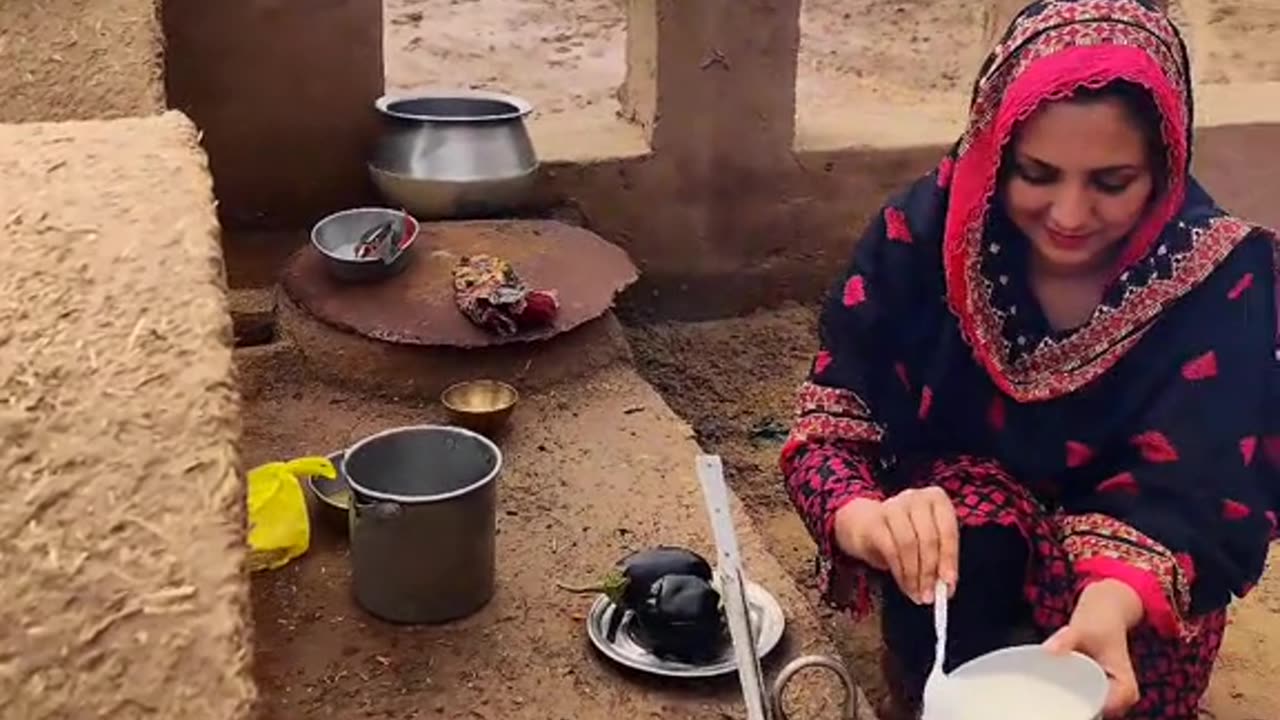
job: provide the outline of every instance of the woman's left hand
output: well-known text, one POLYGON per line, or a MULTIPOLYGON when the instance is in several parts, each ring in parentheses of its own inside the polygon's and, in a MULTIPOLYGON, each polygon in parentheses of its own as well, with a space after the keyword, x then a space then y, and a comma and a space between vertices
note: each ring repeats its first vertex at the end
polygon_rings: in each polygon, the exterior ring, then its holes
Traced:
POLYGON ((1129 652, 1128 633, 1143 620, 1144 611, 1140 598, 1127 584, 1113 580, 1103 580, 1087 586, 1081 595, 1069 623, 1046 641, 1045 645, 1051 652, 1062 653, 1077 651, 1090 657, 1102 667, 1111 682, 1104 709, 1104 716, 1108 718, 1120 718, 1139 701, 1140 693, 1129 652))

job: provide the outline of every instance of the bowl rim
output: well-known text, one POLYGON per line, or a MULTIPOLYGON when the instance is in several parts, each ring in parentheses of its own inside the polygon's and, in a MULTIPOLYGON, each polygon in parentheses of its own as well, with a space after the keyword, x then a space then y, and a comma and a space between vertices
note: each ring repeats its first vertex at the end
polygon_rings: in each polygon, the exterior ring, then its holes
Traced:
POLYGON ((339 256, 331 252, 320 243, 317 236, 318 227, 335 218, 353 214, 372 211, 396 214, 406 218, 411 224, 413 229, 409 239, 402 251, 402 255, 410 249, 416 242, 421 232, 421 222, 407 210, 380 206, 361 206, 330 213, 313 224, 309 235, 311 244, 314 248, 327 258, 339 262, 357 265, 381 262, 378 258, 352 258, 339 256))
POLYGON ((520 398, 519 391, 511 384, 501 380, 485 378, 472 379, 454 382, 441 391, 439 398, 442 405, 448 410, 460 413, 473 414, 481 414, 474 411, 449 402, 449 396, 456 390, 465 386, 480 383, 494 384, 502 387, 511 393, 511 400, 501 406, 482 411, 486 413, 497 413, 511 409, 517 404, 520 398))
MULTIPOLYGON (((346 512, 351 505, 342 505, 333 500, 329 495, 320 491, 315 485, 316 475, 306 475, 304 483, 316 499, 332 508, 346 512)), ((326 479, 325 482, 341 482, 349 488, 349 484, 346 482, 341 463, 346 454, 346 450, 339 450, 326 456, 334 465, 337 472, 337 478, 331 481, 326 479)))
POLYGON ((384 115, 401 120, 434 122, 469 123, 491 122, 520 119, 530 115, 534 109, 533 104, 527 99, 507 93, 477 89, 449 88, 427 88, 418 92, 402 94, 398 93, 385 93, 374 101, 375 109, 384 115), (398 102, 433 99, 438 100, 456 99, 461 100, 484 100, 505 103, 513 107, 513 111, 482 116, 464 118, 432 115, 403 113, 391 109, 391 105, 398 102))
MULTIPOLYGON (((948 678, 954 678, 961 682, 973 672, 981 673, 983 668, 990 663, 1011 656, 1016 657, 1020 655, 1047 653, 1042 644, 1021 644, 998 649, 974 658, 958 666, 948 674, 948 678)), ((1088 656, 1078 651, 1073 651, 1060 657, 1061 660, 1074 663, 1085 669, 1096 684, 1094 697, 1086 697, 1086 693, 1081 693, 1082 698, 1089 702, 1093 710, 1100 712, 1104 705, 1109 685, 1106 673, 1099 663, 1088 656)))

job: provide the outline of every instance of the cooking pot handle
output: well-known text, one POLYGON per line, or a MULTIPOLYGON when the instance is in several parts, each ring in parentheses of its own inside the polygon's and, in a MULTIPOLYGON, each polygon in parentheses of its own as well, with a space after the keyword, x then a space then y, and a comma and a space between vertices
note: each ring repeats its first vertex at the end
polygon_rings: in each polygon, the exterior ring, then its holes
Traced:
POLYGON ((772 714, 774 720, 789 720, 789 716, 783 706, 783 693, 790 682, 799 671, 811 667, 821 668, 835 674, 845 689, 846 695, 840 720, 855 720, 856 716, 858 692, 848 671, 837 659, 828 656, 808 655, 793 659, 780 671, 774 681, 771 694, 772 714))
POLYGON ((366 516, 372 519, 381 520, 388 520, 396 518, 401 514, 402 508, 400 504, 394 502, 384 501, 369 503, 361 503, 353 499, 353 506, 358 516, 366 516))

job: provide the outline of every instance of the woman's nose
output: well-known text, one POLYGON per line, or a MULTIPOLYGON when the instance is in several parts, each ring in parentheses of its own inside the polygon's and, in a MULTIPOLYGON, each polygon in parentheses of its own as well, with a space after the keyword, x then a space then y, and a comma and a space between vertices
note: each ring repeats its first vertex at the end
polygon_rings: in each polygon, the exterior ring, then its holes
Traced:
POLYGON ((1084 230, 1089 226, 1092 213, 1092 204, 1088 192, 1084 188, 1072 187, 1068 186, 1061 189, 1054 199, 1050 214, 1050 220, 1054 229, 1066 233, 1084 230))

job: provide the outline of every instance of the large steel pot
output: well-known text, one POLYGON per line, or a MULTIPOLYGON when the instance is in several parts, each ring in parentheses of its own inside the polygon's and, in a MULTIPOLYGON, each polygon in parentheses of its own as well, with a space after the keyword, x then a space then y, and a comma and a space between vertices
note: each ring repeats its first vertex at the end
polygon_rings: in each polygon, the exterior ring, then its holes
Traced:
POLYGON ((502 467, 502 454, 495 444, 477 433, 451 426, 420 425, 391 429, 363 439, 346 451, 341 468, 350 488, 349 530, 355 599, 365 610, 385 620, 404 623, 439 623, 468 616, 487 604, 495 590, 496 482, 502 467))
POLYGON ((513 96, 479 91, 459 91, 446 93, 399 97, 387 95, 375 102, 385 125, 368 166, 373 180, 383 195, 421 219, 476 218, 509 214, 522 208, 530 199, 539 163, 524 121, 533 108, 529 102, 513 96))

